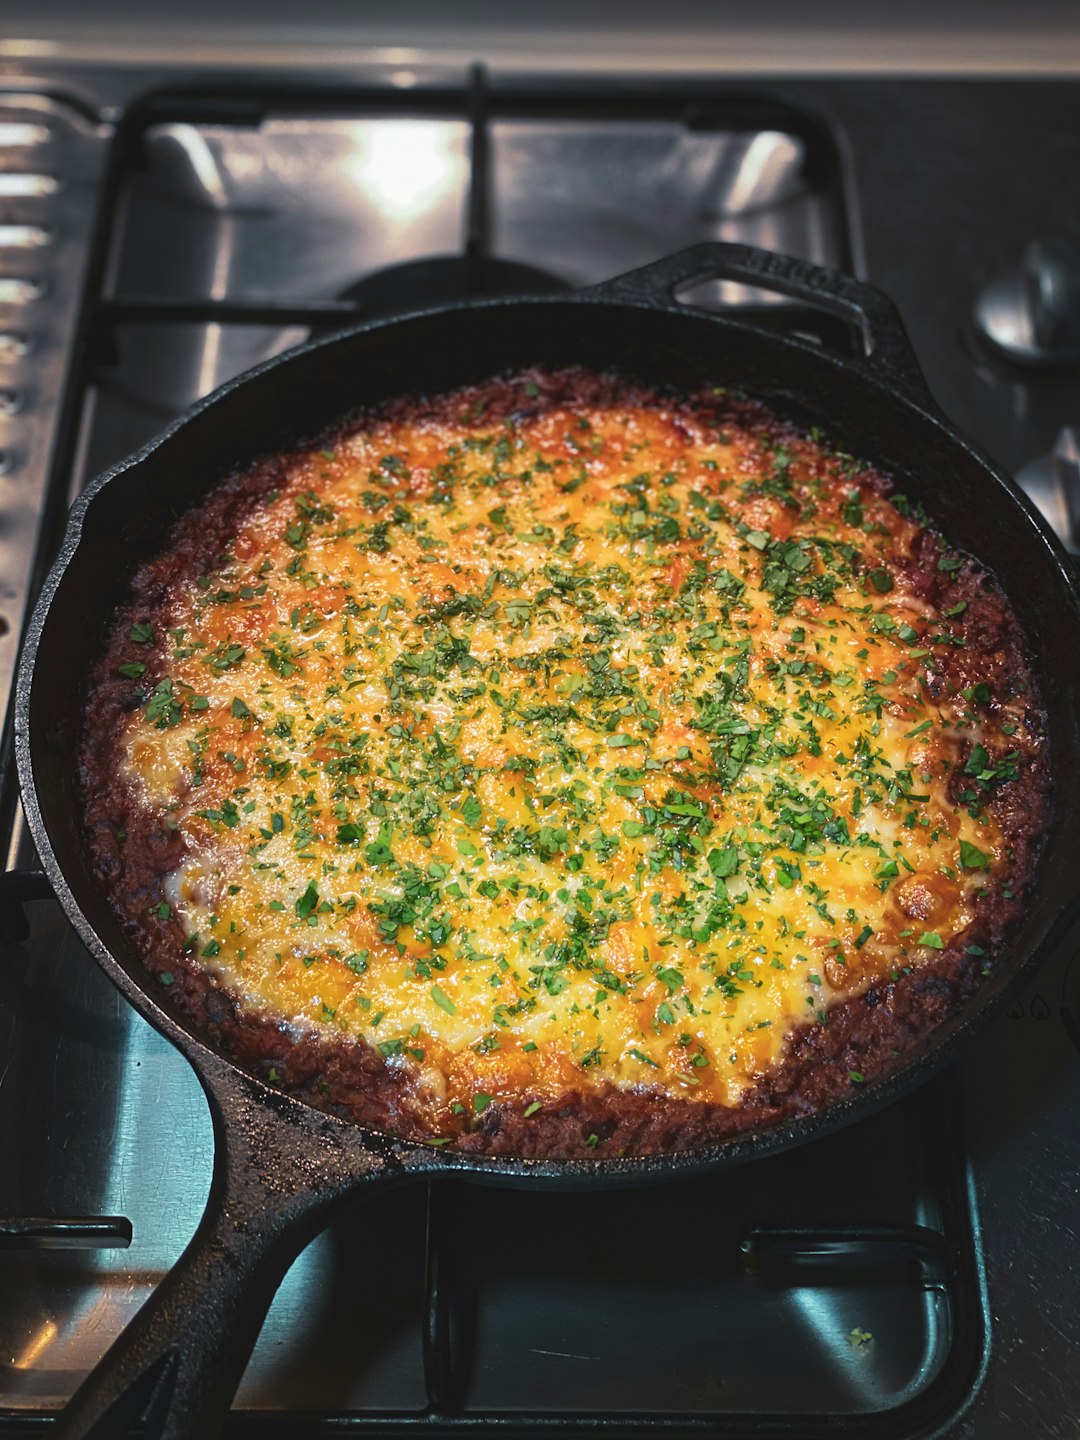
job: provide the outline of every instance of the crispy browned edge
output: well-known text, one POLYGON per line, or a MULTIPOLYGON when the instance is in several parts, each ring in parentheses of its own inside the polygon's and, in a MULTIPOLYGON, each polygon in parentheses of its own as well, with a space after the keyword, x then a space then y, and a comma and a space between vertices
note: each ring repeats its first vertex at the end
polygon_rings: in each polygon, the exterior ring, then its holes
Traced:
MULTIPOLYGON (((696 1149, 818 1110, 853 1090, 852 1071, 870 1081, 883 1074, 976 992, 1021 912, 1048 812, 1049 777, 1042 711, 1018 623, 996 582, 971 558, 952 576, 938 569, 942 542, 924 529, 913 561, 898 564, 919 596, 933 604, 967 601, 967 610, 952 624, 966 644, 950 648, 935 684, 954 691, 978 679, 989 681, 996 698, 1022 698, 1026 717, 1017 778, 999 786, 988 804, 1012 852, 1011 881, 982 893, 972 927, 931 962, 830 1008, 827 1023, 802 1025, 791 1037, 783 1062, 752 1089, 738 1108, 613 1087, 565 1094, 524 1118, 533 1095, 493 1103, 480 1117, 467 1117, 453 1142, 460 1150, 532 1157, 590 1157, 696 1149)), ((180 863, 183 839, 142 808, 121 776, 120 743, 125 720, 138 701, 131 681, 117 676, 116 666, 130 660, 147 664, 147 688, 158 678, 164 648, 133 644, 128 635, 134 621, 148 621, 163 635, 174 585, 213 566, 246 514, 280 483, 292 457, 277 453, 228 478, 178 523, 169 547, 134 570, 129 600, 118 610, 88 679, 85 739, 80 756, 87 840, 93 868, 151 977, 172 974, 168 995, 189 1018, 189 1026, 253 1073, 319 1108, 409 1139, 431 1139, 411 1071, 390 1065, 366 1042, 344 1037, 292 1036, 272 1017, 243 1010, 234 996, 183 950, 184 935, 176 919, 158 920, 150 911, 163 899, 162 876, 180 863)), ((761 405, 724 395, 663 395, 620 377, 572 369, 505 376, 433 398, 404 397, 379 409, 380 415, 446 418, 481 431, 511 414, 525 417, 555 403, 661 405, 675 413, 703 410, 771 432, 778 443, 797 433, 761 405)), ((312 443, 331 446, 358 423, 355 415, 312 443)), ((858 479, 887 494, 890 482, 867 467, 858 479)), ((958 768, 953 783, 958 791, 965 782, 958 768)))

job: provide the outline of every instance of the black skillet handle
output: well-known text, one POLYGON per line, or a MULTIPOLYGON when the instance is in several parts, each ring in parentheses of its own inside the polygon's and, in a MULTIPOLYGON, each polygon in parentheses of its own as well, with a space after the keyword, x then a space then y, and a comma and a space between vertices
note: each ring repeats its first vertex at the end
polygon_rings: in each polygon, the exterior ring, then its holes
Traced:
POLYGON ((739 244, 710 242, 699 244, 583 291, 590 297, 673 308, 676 290, 689 284, 711 280, 732 280, 783 294, 859 326, 869 351, 859 364, 921 406, 936 407, 895 304, 879 290, 842 273, 797 258, 739 244))
POLYGON ((282 1097, 275 1108, 257 1085, 212 1055, 196 1066, 211 1104, 215 1135, 215 1170, 206 1212, 185 1253, 72 1398, 51 1432, 60 1440, 108 1440, 136 1433, 147 1440, 210 1440, 222 1425, 276 1290, 293 1260, 325 1225, 333 1209, 354 1192, 403 1178, 408 1166, 390 1152, 363 1146, 357 1129, 282 1097))

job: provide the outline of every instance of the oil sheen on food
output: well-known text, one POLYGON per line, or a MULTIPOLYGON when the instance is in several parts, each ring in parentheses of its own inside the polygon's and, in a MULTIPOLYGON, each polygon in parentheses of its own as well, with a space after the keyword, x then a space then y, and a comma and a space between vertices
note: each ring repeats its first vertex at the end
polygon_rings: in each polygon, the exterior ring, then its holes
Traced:
POLYGON ((855 462, 721 394, 690 407, 630 393, 604 404, 544 403, 542 374, 519 378, 522 408, 489 424, 474 409, 399 407, 291 460, 284 483, 252 509, 217 567, 176 589, 167 634, 132 635, 164 651, 164 667, 125 732, 122 755, 140 801, 183 833, 186 857, 165 888, 192 955, 250 1006, 296 1029, 360 1037, 418 1077, 435 1131, 504 1097, 549 1098, 611 1084, 732 1105, 782 1057, 793 1026, 822 1021, 831 1005, 932 959, 968 927, 978 892, 1007 881, 1008 859, 994 820, 980 805, 949 800, 955 771, 977 778, 1010 744, 1010 713, 977 684, 933 698, 935 662, 954 641, 950 608, 935 613, 905 585, 903 562, 921 532, 919 520, 855 462))

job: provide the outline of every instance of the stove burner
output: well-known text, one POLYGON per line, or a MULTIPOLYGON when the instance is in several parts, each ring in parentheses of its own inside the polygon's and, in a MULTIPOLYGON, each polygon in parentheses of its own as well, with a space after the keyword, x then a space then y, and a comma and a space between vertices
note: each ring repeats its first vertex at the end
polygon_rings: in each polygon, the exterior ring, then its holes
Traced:
POLYGON ((383 318, 406 312, 478 298, 527 294, 548 294, 571 288, 565 282, 533 266, 488 255, 448 254, 427 257, 378 270, 349 287, 339 298, 357 303, 365 318, 383 318))

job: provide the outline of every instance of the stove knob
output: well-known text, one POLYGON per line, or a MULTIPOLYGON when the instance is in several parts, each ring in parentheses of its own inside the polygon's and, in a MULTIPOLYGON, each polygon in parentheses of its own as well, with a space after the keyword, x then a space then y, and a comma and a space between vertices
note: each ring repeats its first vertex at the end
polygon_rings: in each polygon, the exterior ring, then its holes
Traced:
POLYGON ((1060 431, 1053 452, 1026 465, 1016 475, 1016 481, 1035 504, 1071 553, 1080 553, 1080 427, 1065 427, 1060 431))
POLYGON ((982 338, 1016 362, 1032 366, 1066 366, 1080 362, 1080 254, 1063 246, 1033 241, 1027 248, 1019 266, 995 277, 980 293, 974 306, 974 322, 982 338))

